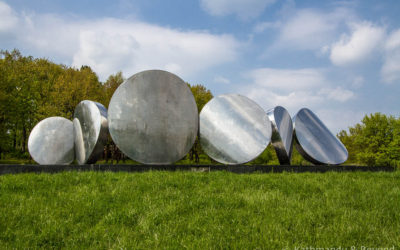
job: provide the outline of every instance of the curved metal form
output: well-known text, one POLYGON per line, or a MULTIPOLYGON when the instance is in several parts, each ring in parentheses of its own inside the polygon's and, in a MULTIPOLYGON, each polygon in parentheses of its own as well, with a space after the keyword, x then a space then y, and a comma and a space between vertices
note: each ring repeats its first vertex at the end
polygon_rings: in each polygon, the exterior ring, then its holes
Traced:
POLYGON ((346 161, 348 157, 348 151, 339 139, 336 138, 315 114, 310 110, 306 108, 302 108, 293 118, 295 144, 296 148, 304 158, 314 164, 324 164, 335 165, 340 164, 346 161))
POLYGON ((74 126, 75 153, 78 164, 95 163, 102 154, 104 149, 104 145, 106 144, 108 135, 107 110, 102 104, 88 100, 84 100, 77 105, 74 112, 74 118, 73 122, 74 126))
POLYGON ((212 158, 220 163, 229 164, 241 164, 253 160, 266 149, 271 139, 271 135, 272 131, 270 122, 267 115, 261 107, 253 101, 246 97, 235 94, 223 95, 215 97, 204 106, 200 114, 200 140, 203 150, 212 158))
POLYGON ((287 110, 280 106, 276 106, 276 107, 266 112, 270 120, 272 125, 272 133, 271 142, 276 152, 279 161, 281 165, 290 165, 291 159, 292 150, 293 126, 292 120, 287 110))
POLYGON ((198 129, 198 112, 195 100, 190 89, 184 81, 174 74, 165 71, 157 70, 151 70, 138 73, 132 76, 119 86, 113 95, 110 102, 108 115, 110 135, 120 150, 129 157, 136 161, 147 164, 170 164, 180 159, 186 155, 194 143, 198 129))
POLYGON ((62 117, 49 117, 39 122, 31 131, 28 141, 28 150, 34 161, 42 165, 59 164, 70 164, 74 159, 74 148, 73 123, 69 120, 62 117))

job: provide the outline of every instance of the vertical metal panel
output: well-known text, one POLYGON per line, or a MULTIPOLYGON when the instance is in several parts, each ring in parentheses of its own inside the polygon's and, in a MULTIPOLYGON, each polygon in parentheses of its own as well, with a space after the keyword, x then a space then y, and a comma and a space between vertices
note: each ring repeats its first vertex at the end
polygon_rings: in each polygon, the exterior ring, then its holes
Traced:
POLYGON ((101 156, 103 152, 105 143, 107 142, 108 131, 107 112, 106 108, 102 104, 88 100, 84 100, 77 105, 74 112, 74 118, 75 149, 77 162, 80 164, 91 163, 95 163, 101 156))
POLYGON ((278 106, 266 112, 271 122, 272 126, 272 137, 271 141, 274 148, 278 157, 278 159, 281 165, 290 165, 291 161, 292 147, 293 129, 293 125, 292 120, 287 110, 280 106, 278 106))

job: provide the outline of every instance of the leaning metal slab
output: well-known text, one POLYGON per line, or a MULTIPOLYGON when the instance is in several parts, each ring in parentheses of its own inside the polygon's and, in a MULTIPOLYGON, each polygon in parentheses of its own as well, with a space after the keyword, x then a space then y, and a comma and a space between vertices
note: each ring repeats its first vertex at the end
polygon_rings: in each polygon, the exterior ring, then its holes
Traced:
POLYGON ((39 122, 31 131, 28 141, 28 150, 34 161, 42 165, 59 164, 70 164, 74 159, 74 147, 73 124, 71 121, 62 117, 49 117, 39 122))
POLYGON ((292 149, 293 127, 292 120, 287 110, 280 106, 276 106, 276 107, 266 112, 271 122, 272 126, 272 133, 271 142, 276 152, 279 161, 281 165, 290 165, 291 159, 292 149))
POLYGON ((271 139, 271 135, 272 131, 270 122, 267 115, 261 107, 253 101, 246 97, 234 94, 216 96, 204 106, 200 114, 200 140, 203 150, 212 158, 220 163, 229 164, 241 164, 253 160, 266 149, 271 139))
POLYGON ((138 73, 132 76, 119 86, 113 95, 110 102, 108 115, 110 135, 120 150, 129 157, 136 161, 147 164, 170 164, 182 158, 187 154, 194 143, 198 129, 198 112, 195 100, 188 85, 181 79, 177 76, 169 72, 158 70, 151 70, 138 73))
POLYGON ((335 137, 317 116, 310 110, 306 108, 302 108, 293 118, 295 144, 296 148, 305 159, 315 164, 324 164, 335 165, 340 164, 346 161, 348 157, 348 151, 339 139, 335 137))
POLYGON ((74 118, 73 122, 74 126, 75 144, 75 154, 78 164, 94 163, 101 157, 108 138, 107 110, 102 104, 88 100, 84 100, 77 105, 74 112, 74 118))

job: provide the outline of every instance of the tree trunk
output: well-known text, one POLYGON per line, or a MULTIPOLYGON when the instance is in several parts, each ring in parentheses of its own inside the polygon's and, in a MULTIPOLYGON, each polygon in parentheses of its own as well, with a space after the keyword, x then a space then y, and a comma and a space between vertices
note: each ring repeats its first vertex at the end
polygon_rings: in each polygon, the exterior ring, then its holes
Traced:
POLYGON ((16 150, 16 145, 17 147, 16 142, 17 144, 16 140, 17 142, 16 135, 16 130, 13 130, 13 149, 16 150))
POLYGON ((21 136, 23 136, 22 140, 23 138, 22 145, 22 152, 25 153, 26 151, 26 144, 27 136, 27 132, 25 124, 23 124, 23 135, 21 136))

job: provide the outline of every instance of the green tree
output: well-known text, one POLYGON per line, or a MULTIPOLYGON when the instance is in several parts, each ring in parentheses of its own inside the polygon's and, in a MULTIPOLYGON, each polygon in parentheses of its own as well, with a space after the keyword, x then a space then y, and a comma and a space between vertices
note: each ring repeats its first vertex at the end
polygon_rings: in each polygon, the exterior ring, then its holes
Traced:
POLYGON ((62 73, 59 75, 54 84, 51 93, 50 105, 57 108, 58 115, 63 116, 69 119, 72 119, 75 108, 82 100, 89 100, 104 103, 105 99, 104 94, 104 89, 97 76, 89 66, 82 66, 80 70, 72 68, 65 68, 62 73))
POLYGON ((249 164, 254 165, 261 165, 268 164, 275 165, 279 165, 279 162, 274 149, 272 145, 269 145, 258 157, 249 163, 249 164))
POLYGON ((105 101, 104 105, 107 107, 108 107, 110 101, 112 96, 115 91, 125 80, 121 71, 119 71, 114 75, 110 75, 105 83, 104 83, 105 101))
POLYGON ((105 98, 103 85, 99 81, 97 76, 88 66, 84 66, 79 69, 71 68, 64 65, 60 65, 53 63, 46 59, 36 59, 30 56, 23 56, 17 49, 10 52, 6 51, 0 51, 0 157, 4 157, 4 153, 9 153, 17 157, 27 157, 27 140, 30 132, 34 125, 41 120, 50 116, 62 116, 71 119, 76 105, 81 101, 87 99, 104 103, 105 98))
MULTIPOLYGON (((191 90, 197 105, 198 112, 200 113, 205 104, 213 98, 213 96, 210 90, 209 90, 204 86, 199 84, 191 86, 189 83, 187 83, 191 90)), ((212 160, 205 154, 200 145, 199 137, 197 136, 194 144, 189 153, 187 157, 192 161, 199 163, 201 158, 202 159, 207 159, 207 163, 208 162, 212 160)))
POLYGON ((200 113, 205 104, 209 102, 213 97, 213 96, 210 90, 209 90, 204 86, 199 84, 191 86, 192 85, 188 84, 192 92, 195 99, 197 106, 199 114, 200 113))
POLYGON ((361 123, 349 128, 349 132, 345 131, 341 131, 338 136, 349 151, 349 158, 348 163, 355 163, 368 165, 372 166, 376 165, 381 166, 390 166, 388 165, 396 166, 400 165, 400 120, 392 116, 387 116, 380 113, 376 113, 374 114, 367 115, 362 119, 361 123))
POLYGON ((33 57, 25 57, 21 55, 19 51, 15 50, 10 53, 6 51, 2 51, 2 70, 4 74, 2 81, 3 88, 5 91, 6 98, 3 99, 3 104, 6 107, 3 115, 4 115, 5 120, 2 126, 6 128, 7 133, 11 134, 12 140, 12 146, 14 150, 18 149, 25 154, 27 141, 28 133, 35 119, 35 114, 38 108, 36 87, 33 76, 34 72, 33 61, 33 57))

